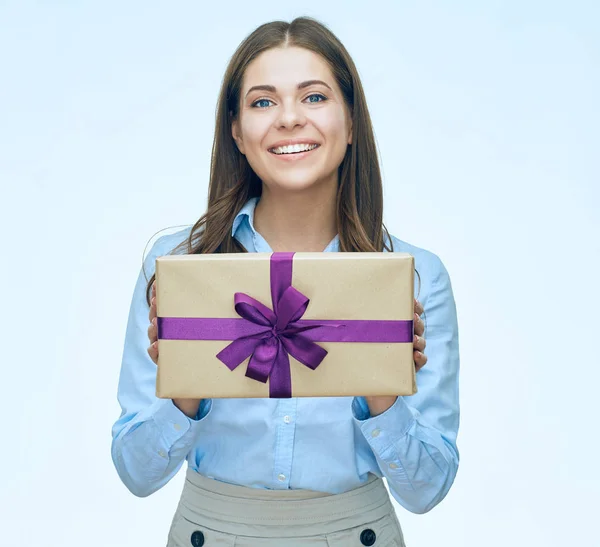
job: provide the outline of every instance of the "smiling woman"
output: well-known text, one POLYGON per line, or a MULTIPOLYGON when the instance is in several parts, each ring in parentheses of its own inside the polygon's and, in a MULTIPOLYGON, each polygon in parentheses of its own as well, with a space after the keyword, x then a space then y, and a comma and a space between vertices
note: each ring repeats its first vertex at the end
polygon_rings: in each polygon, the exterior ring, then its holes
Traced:
POLYGON ((448 273, 438 256, 389 235, 383 225, 383 191, 373 131, 359 75, 346 49, 324 25, 306 17, 289 22, 272 22, 259 27, 240 44, 226 70, 219 99, 213 148, 207 211, 192 228, 157 240, 135 287, 128 324, 118 394, 123 413, 113 427, 112 457, 120 477, 133 494, 146 497, 166 484, 188 460, 187 479, 169 534, 168 545, 305 546, 404 546, 403 533, 382 478, 386 477, 390 492, 401 505, 414 513, 426 513, 447 495, 458 469, 458 332, 455 303, 448 273), (155 388, 158 353, 155 275, 148 281, 144 275, 158 257, 169 253, 205 253, 277 252, 373 252, 396 251, 411 253, 420 272, 420 297, 428 313, 427 355, 421 302, 415 301, 414 361, 418 372, 418 394, 408 397, 385 396, 288 399, 157 399, 155 388))
MULTIPOLYGON (((311 226, 310 233, 287 241, 296 252, 315 246, 321 251, 337 233, 340 251, 373 251, 392 250, 391 238, 387 236, 383 222, 383 191, 377 151, 367 105, 357 69, 347 50, 328 28, 309 18, 299 18, 290 23, 276 21, 260 26, 239 45, 226 70, 218 102, 209 188, 208 210, 193 227, 184 246, 187 253, 238 252, 245 250, 231 230, 234 219, 249 200, 260 197, 255 220, 275 238, 282 226, 265 226, 270 220, 311 226), (300 144, 312 141, 320 145, 314 154, 285 155, 278 160, 269 148, 293 143, 300 144), (276 217, 261 214, 274 195, 278 196, 277 208, 267 207, 276 217)), ((287 242, 279 240, 277 250, 287 242)))

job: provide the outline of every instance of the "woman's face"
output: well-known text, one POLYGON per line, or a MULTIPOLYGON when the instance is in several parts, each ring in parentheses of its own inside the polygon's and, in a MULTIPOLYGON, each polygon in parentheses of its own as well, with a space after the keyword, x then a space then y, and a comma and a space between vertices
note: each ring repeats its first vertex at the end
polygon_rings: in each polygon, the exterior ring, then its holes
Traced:
POLYGON ((337 170, 352 139, 349 113, 338 85, 327 63, 321 56, 303 48, 289 47, 266 50, 248 65, 244 76, 240 100, 240 113, 232 126, 232 133, 241 153, 245 155, 252 169, 270 190, 297 191, 324 184, 337 186, 337 170))

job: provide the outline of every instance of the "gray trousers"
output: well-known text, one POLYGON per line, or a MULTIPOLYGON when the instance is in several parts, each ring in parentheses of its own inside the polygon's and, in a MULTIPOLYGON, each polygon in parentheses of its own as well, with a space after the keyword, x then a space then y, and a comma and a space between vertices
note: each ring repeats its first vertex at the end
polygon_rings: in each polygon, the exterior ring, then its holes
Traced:
POLYGON ((335 495, 305 490, 263 490, 232 485, 207 478, 188 468, 183 492, 169 532, 167 547, 211 547, 216 546, 239 547, 348 547, 372 546, 377 547, 405 547, 402 531, 383 480, 371 474, 367 483, 352 491, 335 495))

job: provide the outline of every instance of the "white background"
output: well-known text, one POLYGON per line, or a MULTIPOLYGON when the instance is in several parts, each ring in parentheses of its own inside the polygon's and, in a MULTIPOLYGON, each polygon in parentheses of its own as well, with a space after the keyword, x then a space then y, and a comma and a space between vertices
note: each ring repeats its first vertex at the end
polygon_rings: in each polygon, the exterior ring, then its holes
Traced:
POLYGON ((387 224, 397 237, 438 254, 451 274, 459 315, 461 356, 461 467, 449 496, 427 515, 414 515, 397 507, 409 546, 598 546, 598 405, 594 402, 600 386, 598 346, 599 188, 600 11, 597 2, 508 1, 288 2, 74 2, 0 1, 0 221, 3 235, 1 277, 2 389, 2 444, 0 452, 0 544, 17 546, 43 543, 46 547, 162 546, 183 484, 183 472, 159 492, 146 499, 135 498, 120 482, 110 458, 110 428, 119 415, 116 392, 127 314, 145 243, 158 229, 193 222, 204 212, 216 100, 225 65, 239 42, 261 22, 309 14, 328 24, 352 53, 363 79, 381 153, 385 179, 387 224))

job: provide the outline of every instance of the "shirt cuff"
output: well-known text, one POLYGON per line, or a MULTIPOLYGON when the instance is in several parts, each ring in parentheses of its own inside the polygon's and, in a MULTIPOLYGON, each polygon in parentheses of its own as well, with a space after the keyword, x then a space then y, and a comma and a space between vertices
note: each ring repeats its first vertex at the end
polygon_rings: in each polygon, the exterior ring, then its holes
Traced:
POLYGON ((177 407, 175 405, 171 399, 157 399, 150 408, 150 413, 154 422, 158 425, 164 439, 170 447, 192 429, 196 428, 201 421, 208 416, 212 407, 212 399, 202 399, 197 413, 194 419, 190 418, 177 407))
POLYGON ((406 435, 415 422, 415 418, 405 400, 402 396, 398 396, 394 404, 387 410, 381 414, 371 417, 365 397, 355 397, 352 404, 352 408, 355 419, 363 434, 373 449, 377 452, 381 454, 391 445, 406 435))

